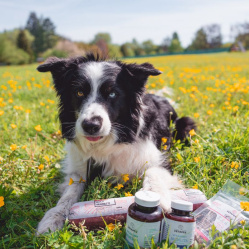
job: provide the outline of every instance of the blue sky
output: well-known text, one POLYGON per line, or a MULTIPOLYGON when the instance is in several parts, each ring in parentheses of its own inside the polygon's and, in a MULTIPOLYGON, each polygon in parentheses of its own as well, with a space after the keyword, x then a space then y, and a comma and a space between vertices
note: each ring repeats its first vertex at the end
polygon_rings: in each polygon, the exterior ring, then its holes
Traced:
POLYGON ((24 27, 30 12, 35 11, 38 16, 49 17, 56 26, 56 32, 75 41, 83 41, 88 42, 93 39, 94 35, 99 32, 107 32, 111 34, 113 43, 120 44, 135 38, 140 42, 151 38, 156 44, 160 44, 164 38, 171 35, 176 30, 184 47, 190 44, 195 32, 202 26, 210 24, 217 23, 221 25, 224 41, 231 41, 230 32, 230 26, 236 23, 249 22, 249 1, 247 0, 157 0, 87 0, 39 0, 0 0, 0 32, 18 27, 24 27))

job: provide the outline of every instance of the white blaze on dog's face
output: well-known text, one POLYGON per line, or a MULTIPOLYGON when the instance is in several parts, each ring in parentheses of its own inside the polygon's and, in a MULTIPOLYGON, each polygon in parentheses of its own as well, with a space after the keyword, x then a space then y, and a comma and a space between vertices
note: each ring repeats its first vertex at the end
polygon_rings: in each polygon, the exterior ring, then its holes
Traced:
POLYGON ((112 126, 109 114, 110 112, 110 105, 112 101, 117 98, 118 92, 114 88, 116 76, 120 69, 117 65, 106 62, 89 62, 82 67, 79 72, 89 89, 87 90, 82 89, 82 90, 79 89, 77 93, 78 97, 82 99, 82 104, 79 109, 78 116, 76 123, 76 136, 82 136, 91 142, 96 142, 109 135, 111 131, 112 126))

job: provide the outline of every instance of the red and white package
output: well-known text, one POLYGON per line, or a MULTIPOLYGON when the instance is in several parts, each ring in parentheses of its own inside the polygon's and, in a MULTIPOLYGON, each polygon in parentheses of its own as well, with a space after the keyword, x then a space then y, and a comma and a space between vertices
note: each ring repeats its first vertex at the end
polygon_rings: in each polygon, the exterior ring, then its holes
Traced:
POLYGON ((75 203, 71 208, 68 217, 69 221, 73 222, 77 225, 84 220, 84 224, 89 230, 102 228, 105 227, 105 222, 108 224, 118 222, 125 223, 129 206, 134 202, 134 196, 130 197, 114 198, 110 199, 98 200, 88 201, 75 203))
MULTIPOLYGON (((73 222, 77 225, 83 221, 85 226, 90 230, 95 229, 104 228, 106 224, 118 222, 125 223, 129 206, 134 202, 134 196, 129 197, 115 198, 108 199, 87 201, 75 203, 71 208, 69 213, 68 218, 71 223, 73 222)), ((199 190, 195 189, 182 189, 178 190, 171 190, 170 192, 172 200, 185 200, 193 203, 194 210, 200 206, 207 200, 205 195, 199 190)))
POLYGON ((198 208, 204 203, 208 200, 207 199, 203 192, 197 189, 182 189, 178 190, 171 190, 170 192, 172 200, 184 200, 193 203, 193 211, 194 211, 198 208))

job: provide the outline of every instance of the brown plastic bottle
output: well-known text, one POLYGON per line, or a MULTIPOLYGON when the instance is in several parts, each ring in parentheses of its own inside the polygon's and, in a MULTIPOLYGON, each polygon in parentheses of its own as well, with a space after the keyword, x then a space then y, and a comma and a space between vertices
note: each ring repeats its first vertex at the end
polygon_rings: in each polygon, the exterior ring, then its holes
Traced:
POLYGON ((166 213, 165 216, 165 229, 163 234, 163 238, 165 239, 169 236, 169 243, 171 244, 173 243, 177 245, 180 249, 185 247, 188 248, 192 246, 194 242, 194 235, 196 223, 196 221, 194 217, 191 213, 193 210, 193 203, 181 200, 175 200, 171 202, 172 213, 166 213))
POLYGON ((150 247, 151 241, 152 236, 156 244, 160 241, 161 233, 161 228, 163 217, 162 209, 159 207, 160 202, 160 195, 156 193, 149 191, 140 191, 135 194, 135 203, 131 204, 128 210, 126 226, 126 240, 130 248, 133 248, 134 242, 136 240, 141 248, 146 248, 150 247))

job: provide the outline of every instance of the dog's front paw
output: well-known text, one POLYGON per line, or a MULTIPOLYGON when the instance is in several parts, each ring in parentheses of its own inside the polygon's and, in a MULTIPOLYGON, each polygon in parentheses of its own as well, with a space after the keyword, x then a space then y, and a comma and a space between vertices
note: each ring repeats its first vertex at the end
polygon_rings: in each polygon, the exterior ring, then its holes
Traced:
POLYGON ((44 234, 45 233, 50 231, 52 232, 58 230, 60 230, 63 226, 66 218, 66 214, 65 214, 57 207, 55 207, 47 211, 45 215, 39 223, 37 229, 36 235, 44 234))
POLYGON ((161 196, 160 202, 160 206, 165 212, 170 213, 171 211, 171 198, 165 198, 161 196))

